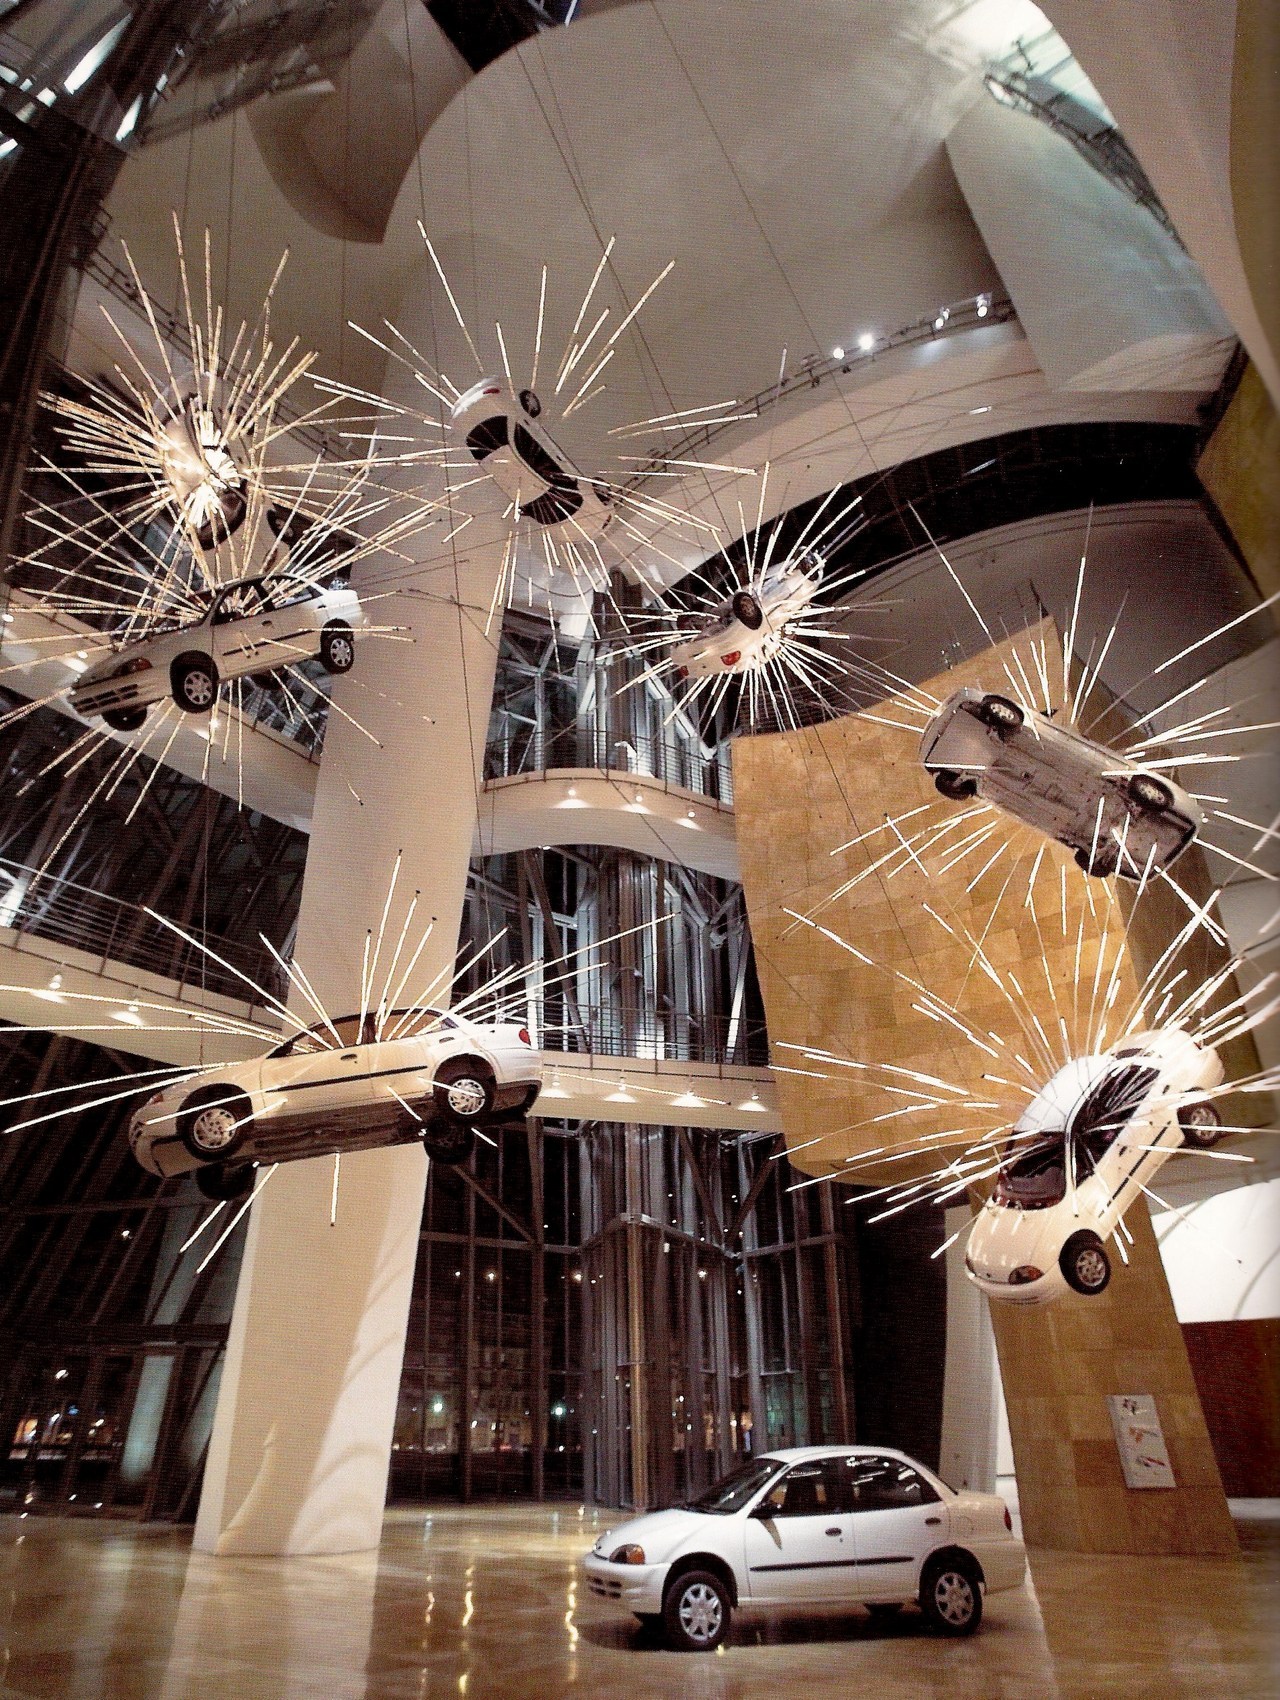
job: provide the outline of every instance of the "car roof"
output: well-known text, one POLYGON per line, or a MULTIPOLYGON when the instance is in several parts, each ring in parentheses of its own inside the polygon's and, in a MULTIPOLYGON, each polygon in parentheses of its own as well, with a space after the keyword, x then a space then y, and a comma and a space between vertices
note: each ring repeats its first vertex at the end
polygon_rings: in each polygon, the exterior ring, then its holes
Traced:
POLYGON ((888 1445, 849 1444, 832 1444, 790 1448, 771 1448, 766 1452, 759 1455, 762 1459, 768 1458, 790 1463, 823 1458, 853 1455, 876 1456, 888 1456, 902 1459, 917 1467, 918 1462, 899 1449, 888 1445))

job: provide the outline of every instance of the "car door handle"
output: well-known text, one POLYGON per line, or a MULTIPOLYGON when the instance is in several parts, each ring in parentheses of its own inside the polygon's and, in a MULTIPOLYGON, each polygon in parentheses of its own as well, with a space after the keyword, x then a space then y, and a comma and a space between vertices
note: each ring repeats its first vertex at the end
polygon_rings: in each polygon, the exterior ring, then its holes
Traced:
POLYGON ((926 1526, 937 1526, 941 1524, 942 1519, 936 1516, 932 1516, 925 1519, 926 1526))
POLYGON ((825 1535, 830 1536, 837 1537, 841 1536, 842 1532, 841 1528, 837 1527, 830 1527, 825 1530, 825 1535))
POLYGON ((343 1053, 342 1052, 340 1060, 358 1060, 358 1052, 354 1051, 343 1053))

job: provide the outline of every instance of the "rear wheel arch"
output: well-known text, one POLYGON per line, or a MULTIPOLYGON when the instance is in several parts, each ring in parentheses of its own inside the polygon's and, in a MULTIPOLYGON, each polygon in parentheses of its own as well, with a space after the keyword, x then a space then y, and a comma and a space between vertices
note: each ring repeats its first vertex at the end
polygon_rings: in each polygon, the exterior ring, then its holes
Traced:
POLYGON ((936 1549, 928 1554, 921 1566, 921 1581, 932 1569, 951 1564, 962 1564, 970 1567, 979 1583, 984 1589, 986 1585, 985 1572, 976 1556, 968 1549, 957 1543, 950 1543, 936 1549))
POLYGON ((663 1594, 681 1576, 690 1571, 707 1571, 717 1576, 727 1589, 731 1605, 736 1608, 739 1602, 737 1579, 732 1566, 724 1559, 716 1555, 703 1552, 693 1552, 682 1555, 671 1564, 663 1584, 663 1594))

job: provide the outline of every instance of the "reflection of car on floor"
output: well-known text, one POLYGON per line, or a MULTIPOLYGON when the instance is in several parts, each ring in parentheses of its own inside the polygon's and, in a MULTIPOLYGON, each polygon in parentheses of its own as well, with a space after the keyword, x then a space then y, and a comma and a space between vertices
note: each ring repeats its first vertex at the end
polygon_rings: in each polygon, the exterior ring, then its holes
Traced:
POLYGON ((535 392, 525 389, 516 396, 497 378, 484 378, 463 394, 452 408, 451 423, 463 436, 469 452, 524 517, 545 528, 560 527, 570 536, 588 540, 599 537, 613 518, 614 495, 606 484, 583 476, 553 440, 535 422, 543 410, 535 392))
POLYGON ((70 690, 70 707, 85 717, 99 716, 116 731, 139 729, 150 706, 168 695, 186 712, 203 715, 212 709, 221 683, 318 656, 332 675, 349 671, 355 658, 355 634, 366 624, 357 594, 345 585, 309 585, 282 574, 234 581, 218 591, 202 619, 128 644, 85 672, 70 690))
POLYGON ((1049 1303, 1070 1289, 1086 1295, 1102 1292, 1112 1273, 1105 1243, 1176 1147, 1210 1148, 1221 1136, 1221 1116, 1207 1097, 1225 1078, 1218 1052, 1199 1044, 1180 1028, 1170 1027, 1130 1036, 1105 1053, 1074 1059, 1055 1074, 1018 1120, 1007 1143, 995 1189, 970 1231, 965 1264, 976 1284, 991 1297, 1028 1306, 1049 1303))
POLYGON ((812 552, 801 552, 767 571, 759 581, 734 592, 710 623, 672 648, 670 658, 677 680, 751 671, 771 661, 781 649, 787 624, 808 610, 820 583, 824 563, 812 552))
POLYGON ((253 1162, 278 1162, 422 1139, 430 1156, 445 1162, 463 1162, 474 1144, 473 1127, 526 1111, 540 1092, 542 1070, 527 1029, 509 1024, 484 1024, 429 1008, 404 1008, 385 1013, 376 1039, 376 1016, 348 1016, 303 1030, 262 1057, 217 1069, 154 1094, 133 1116, 128 1133, 135 1157, 148 1171, 165 1177, 193 1170, 213 1197, 245 1187, 253 1162))
POLYGON ((955 1490, 900 1452, 881 1447, 825 1446, 782 1450, 750 1460, 687 1505, 643 1515, 602 1534, 584 1562, 590 1592, 662 1631, 671 1646, 685 1650, 713 1650, 725 1637, 733 1611, 824 1604, 866 1605, 875 1616, 917 1602, 932 1626, 947 1635, 964 1635, 979 1627, 984 1594, 1022 1585, 1026 1559, 1003 1501, 994 1495, 955 1490))
POLYGON ((1151 857, 1155 869, 1168 867, 1195 837, 1204 819, 1195 801, 1173 779, 1149 773, 1119 754, 1004 697, 966 686, 947 699, 924 732, 920 757, 942 795, 957 801, 979 796, 1072 849, 1078 864, 1089 874, 1140 879, 1151 857))

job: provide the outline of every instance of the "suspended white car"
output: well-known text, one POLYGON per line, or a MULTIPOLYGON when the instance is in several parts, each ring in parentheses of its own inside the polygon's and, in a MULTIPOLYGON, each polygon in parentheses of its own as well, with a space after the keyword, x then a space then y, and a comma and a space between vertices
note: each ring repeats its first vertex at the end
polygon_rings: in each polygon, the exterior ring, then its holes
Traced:
POLYGON ((822 580, 823 560, 807 550, 770 568, 755 582, 732 593, 716 616, 696 633, 672 647, 670 658, 677 680, 747 672, 762 667, 777 656, 783 645, 786 626, 807 611, 822 580))
MULTIPOLYGON (((973 1633, 981 1621, 984 1594, 1019 1587, 1025 1577, 1025 1555, 1004 1502, 993 1494, 953 1490, 923 1466, 889 1447, 844 1445, 778 1450, 746 1462, 689 1504, 640 1516, 601 1534, 584 1563, 590 1593, 662 1631, 669 1646, 682 1651, 712 1651, 725 1639, 733 1611, 821 1605, 865 1606, 878 1616, 918 1602, 930 1626, 952 1637, 973 1633)), ((831 1693, 848 1692, 848 1684, 834 1682, 831 1693)))
POLYGON ((586 541, 598 538, 613 519, 613 494, 606 484, 583 476, 547 433, 535 423, 543 410, 539 398, 530 388, 515 394, 498 378, 484 378, 459 397, 452 409, 451 421, 475 459, 522 516, 542 528, 562 531, 568 538, 586 541))
POLYGON ((1072 849, 1079 866, 1090 874, 1140 880, 1150 861, 1154 869, 1167 868, 1195 838, 1204 818, 1193 798, 1171 778, 1152 774, 1114 751, 1004 697, 967 686, 949 697, 925 730, 919 751, 941 794, 955 801, 979 796, 1072 849))
POLYGON ((202 619, 128 644, 85 672, 70 690, 70 707, 86 718, 99 716, 114 729, 127 732, 143 725, 149 707, 169 695, 186 713, 209 714, 222 683, 318 656, 331 674, 346 673, 354 663, 356 634, 366 623, 357 594, 347 586, 302 583, 283 574, 234 581, 217 592, 202 619))
POLYGON ((209 1196, 235 1195, 250 1183, 253 1162, 278 1162, 422 1139, 430 1156, 451 1164, 465 1160, 474 1143, 474 1128, 499 1117, 526 1112, 541 1090, 542 1068, 527 1028, 511 1024, 483 1024, 430 1008, 405 1009, 321 1022, 295 1035, 262 1057, 218 1069, 155 1093, 132 1117, 128 1137, 138 1163, 155 1175, 170 1176, 193 1170, 209 1196))
POLYGON ((1106 1243, 1175 1148, 1209 1148, 1221 1137, 1221 1116, 1208 1096, 1225 1078, 1218 1052, 1195 1041, 1182 1028, 1170 1027, 1132 1035, 1106 1052, 1074 1059, 1056 1073, 1019 1118, 1006 1145, 995 1189, 970 1230, 965 1259, 970 1278, 991 1298, 1026 1305, 1046 1304, 1071 1290, 1088 1295, 1100 1293, 1110 1281, 1111 1269, 1106 1243))
POLYGON ((157 447, 159 468, 171 502, 190 527, 203 551, 215 550, 232 537, 244 521, 248 509, 247 478, 224 434, 217 399, 222 386, 199 381, 194 375, 181 385, 169 404, 169 417, 159 424, 157 447))

